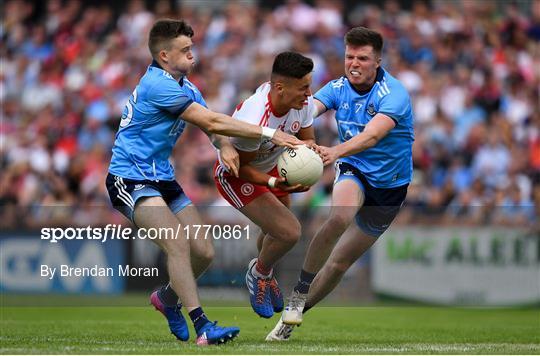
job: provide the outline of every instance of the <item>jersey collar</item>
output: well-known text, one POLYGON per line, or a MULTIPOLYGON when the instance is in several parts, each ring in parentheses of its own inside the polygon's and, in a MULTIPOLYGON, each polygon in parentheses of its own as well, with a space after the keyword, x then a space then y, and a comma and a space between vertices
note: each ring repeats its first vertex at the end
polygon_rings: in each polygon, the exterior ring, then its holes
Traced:
MULTIPOLYGON (((149 66, 154 67, 155 67, 164 71, 165 71, 159 63, 154 59, 153 58, 151 65, 149 66)), ((183 86, 184 84, 184 80, 185 76, 182 76, 179 80, 178 82, 180 86, 183 86)))

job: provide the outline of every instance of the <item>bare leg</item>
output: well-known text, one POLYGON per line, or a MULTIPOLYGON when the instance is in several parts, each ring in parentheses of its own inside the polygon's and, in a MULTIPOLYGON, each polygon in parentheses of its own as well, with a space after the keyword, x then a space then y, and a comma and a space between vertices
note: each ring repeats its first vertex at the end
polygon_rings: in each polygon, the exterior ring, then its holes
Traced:
MULTIPOLYGON (((257 240, 257 249, 259 253, 262 249, 264 239, 267 234, 265 231, 261 230, 257 240)), ((285 195, 287 196, 277 197, 279 201, 281 201, 286 207, 290 209, 291 201, 290 195, 285 195)))
POLYGON ((311 307, 328 295, 338 284, 343 276, 350 266, 370 248, 376 240, 376 238, 366 235, 356 228, 357 233, 353 234, 348 234, 341 238, 333 250, 328 260, 317 274, 309 290, 306 306, 311 307))
MULTIPOLYGON (((157 239, 153 240, 165 253, 167 257, 167 265, 171 286, 187 310, 190 311, 200 306, 196 285, 190 261, 190 244, 185 235, 181 228, 178 239, 157 239)), ((147 197, 139 200, 135 206, 134 215, 134 222, 140 228, 150 229, 169 228, 176 229, 179 222, 175 215, 171 212, 164 200, 160 197, 147 197)))
POLYGON ((363 192, 356 182, 350 179, 346 179, 337 183, 334 187, 332 197, 332 209, 329 217, 323 224, 310 243, 304 262, 303 269, 308 272, 316 274, 324 265, 337 241, 346 230, 354 218, 358 210, 362 205, 364 201, 364 197, 363 192))
POLYGON ((284 205, 271 193, 265 193, 251 202, 239 210, 262 229, 261 230, 267 233, 263 240, 258 259, 265 266, 270 268, 284 255, 294 246, 300 237, 301 232, 301 228, 300 224, 292 212, 284 205))
MULTIPOLYGON (((212 262, 215 254, 212 239, 204 239, 204 236, 191 236, 189 240, 190 244, 190 248, 191 264, 194 276, 197 278, 202 275, 212 262)), ((201 218, 197 210, 193 205, 189 205, 176 214, 177 219, 181 223, 182 227, 186 226, 190 226, 190 231, 194 231, 193 225, 202 225, 203 223, 201 218)))

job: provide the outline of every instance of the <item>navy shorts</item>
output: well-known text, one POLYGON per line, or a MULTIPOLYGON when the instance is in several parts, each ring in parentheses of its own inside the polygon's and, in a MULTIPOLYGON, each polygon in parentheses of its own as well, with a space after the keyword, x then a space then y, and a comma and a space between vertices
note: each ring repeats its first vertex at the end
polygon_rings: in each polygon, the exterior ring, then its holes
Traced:
POLYGON ((364 203, 356 215, 355 219, 358 226, 363 232, 370 236, 377 238, 386 231, 398 213, 405 199, 407 192, 408 184, 393 188, 377 188, 370 185, 364 175, 356 167, 344 162, 338 162, 336 165, 336 179, 334 184, 345 179, 351 179, 357 183, 363 191, 365 198, 364 203))
POLYGON ((180 185, 175 181, 161 181, 139 180, 133 180, 119 177, 109 173, 106 179, 106 185, 112 205, 119 211, 133 222, 133 213, 136 202, 141 198, 158 196, 162 197, 167 204, 171 211, 176 214, 192 202, 186 195, 180 185))

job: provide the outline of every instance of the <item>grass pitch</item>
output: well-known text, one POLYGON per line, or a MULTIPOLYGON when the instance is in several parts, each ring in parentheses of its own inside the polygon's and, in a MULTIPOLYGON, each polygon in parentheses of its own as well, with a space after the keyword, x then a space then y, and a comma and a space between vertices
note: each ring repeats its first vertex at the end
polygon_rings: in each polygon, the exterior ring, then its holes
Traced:
POLYGON ((221 325, 238 325, 241 329, 239 337, 229 344, 202 348, 194 344, 193 331, 191 340, 186 343, 178 342, 169 332, 164 317, 146 304, 146 297, 131 298, 129 305, 103 306, 10 306, 3 298, 1 312, 0 354, 7 354, 97 354, 182 354, 187 353, 216 354, 387 354, 399 353, 424 354, 540 354, 540 308, 516 309, 456 308, 404 306, 342 307, 322 307, 311 310, 306 316, 303 325, 295 331, 287 343, 268 343, 263 340, 276 323, 278 315, 267 321, 256 316, 248 306, 220 306, 206 307, 205 311, 212 320, 219 320, 221 325))

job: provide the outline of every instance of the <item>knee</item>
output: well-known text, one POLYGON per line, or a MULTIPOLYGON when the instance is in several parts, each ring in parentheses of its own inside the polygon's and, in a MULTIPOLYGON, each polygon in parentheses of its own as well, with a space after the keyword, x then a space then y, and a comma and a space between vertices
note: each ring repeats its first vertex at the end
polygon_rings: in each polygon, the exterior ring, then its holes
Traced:
POLYGON ((333 230, 343 232, 347 229, 351 222, 354 217, 349 216, 345 214, 341 214, 337 213, 339 214, 332 214, 327 221, 327 225, 332 226, 333 230))
POLYGON ((164 240, 166 241, 161 244, 161 246, 165 253, 169 258, 188 258, 189 256, 189 247, 177 242, 176 240, 164 240))
POLYGON ((215 256, 215 251, 212 245, 209 245, 197 253, 197 257, 201 263, 206 265, 210 265, 213 260, 215 256))
POLYGON ((329 260, 328 262, 328 266, 327 266, 332 275, 337 276, 341 276, 348 270, 351 265, 352 264, 347 261, 343 260, 329 260))
POLYGON ((298 242, 301 236, 301 226, 297 219, 285 222, 281 224, 280 231, 274 236, 282 241, 287 243, 294 244, 298 242))

